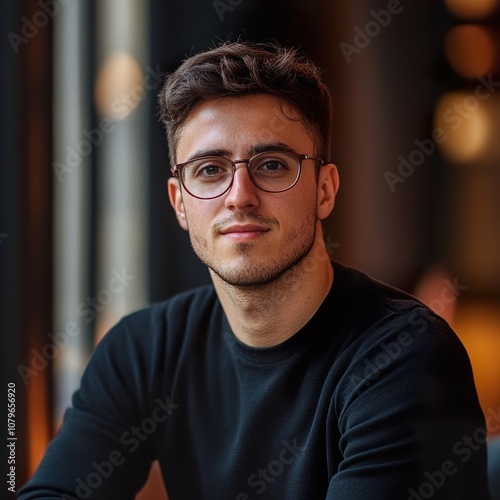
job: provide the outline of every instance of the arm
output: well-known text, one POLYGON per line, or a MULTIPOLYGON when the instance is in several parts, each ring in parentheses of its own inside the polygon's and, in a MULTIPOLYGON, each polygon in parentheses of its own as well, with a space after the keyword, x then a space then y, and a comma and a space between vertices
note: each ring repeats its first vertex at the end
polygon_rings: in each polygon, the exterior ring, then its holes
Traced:
POLYGON ((361 346, 361 353, 346 371, 336 404, 336 416, 338 420, 339 446, 343 458, 338 471, 332 478, 328 490, 327 499, 365 500, 370 499, 397 499, 420 500, 424 498, 461 500, 470 499, 481 500, 489 498, 486 473, 485 424, 476 393, 470 363, 465 350, 455 335, 444 321, 423 311, 410 330, 408 322, 394 329, 394 324, 386 326, 387 333, 376 341, 361 346))
POLYGON ((153 459, 153 436, 147 433, 144 423, 150 411, 145 393, 147 387, 139 349, 122 321, 101 342, 94 351, 83 376, 80 389, 73 396, 73 407, 66 412, 62 428, 48 447, 46 454, 34 476, 19 492, 19 500, 75 498, 109 499, 113 498, 132 499, 145 482, 153 459))

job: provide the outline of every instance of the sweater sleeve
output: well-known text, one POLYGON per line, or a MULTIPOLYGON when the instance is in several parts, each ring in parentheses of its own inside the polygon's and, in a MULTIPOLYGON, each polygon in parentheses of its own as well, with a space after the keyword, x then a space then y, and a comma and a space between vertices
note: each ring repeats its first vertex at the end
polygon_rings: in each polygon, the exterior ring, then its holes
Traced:
POLYGON ((108 499, 113 498, 132 499, 145 482, 154 456, 151 433, 168 417, 168 400, 157 399, 157 408, 152 408, 147 395, 147 364, 138 341, 129 333, 126 322, 122 321, 108 333, 95 349, 84 372, 79 390, 74 394, 72 407, 65 413, 62 427, 49 446, 41 463, 31 480, 19 492, 19 500, 74 498, 108 499))
POLYGON ((478 400, 471 367, 466 351, 450 327, 440 318, 423 308, 410 315, 395 317, 376 328, 384 333, 375 336, 370 331, 361 338, 341 380, 334 405, 335 432, 342 458, 338 471, 332 475, 327 495, 328 500, 406 499, 411 500, 431 499, 476 500, 490 499, 486 471, 486 431, 484 418, 478 400))

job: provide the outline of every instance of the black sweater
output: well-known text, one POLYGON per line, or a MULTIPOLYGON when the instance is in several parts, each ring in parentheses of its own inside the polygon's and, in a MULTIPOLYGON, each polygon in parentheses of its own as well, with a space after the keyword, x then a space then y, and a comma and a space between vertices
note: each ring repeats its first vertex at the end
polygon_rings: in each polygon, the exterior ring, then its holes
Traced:
POLYGON ((335 281, 327 298, 307 325, 284 343, 270 348, 253 348, 239 342, 231 331, 213 287, 204 287, 175 297, 124 318, 96 347, 62 426, 35 475, 20 491, 19 499, 50 498, 132 499, 146 480, 152 460, 159 460, 170 500, 232 499, 313 500, 471 499, 478 500, 489 498, 487 490, 484 418, 479 405, 469 360, 464 347, 447 324, 413 297, 373 280, 360 272, 335 263, 335 281))

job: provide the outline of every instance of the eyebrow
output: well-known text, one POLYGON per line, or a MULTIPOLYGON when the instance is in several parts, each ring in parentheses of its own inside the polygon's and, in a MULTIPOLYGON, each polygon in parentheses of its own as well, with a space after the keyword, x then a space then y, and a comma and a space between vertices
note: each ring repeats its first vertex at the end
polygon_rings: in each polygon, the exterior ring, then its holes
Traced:
POLYGON ((187 160, 185 161, 190 161, 197 158, 209 156, 221 156, 230 157, 231 153, 229 150, 221 148, 217 149, 201 149, 196 151, 193 155, 189 156, 187 160))
MULTIPOLYGON (((281 142, 274 142, 270 143, 259 144, 248 149, 247 152, 250 157, 256 154, 273 151, 277 151, 298 154, 295 150, 286 144, 281 142)), ((232 154, 230 150, 222 148, 216 149, 201 149, 197 151, 186 160, 190 161, 197 158, 209 156, 223 156, 231 159, 232 154)))
POLYGON ((253 156, 254 155, 260 153, 272 151, 277 151, 290 153, 297 154, 295 150, 286 144, 281 142, 272 142, 274 143, 269 143, 257 145, 249 149, 248 153, 253 156))

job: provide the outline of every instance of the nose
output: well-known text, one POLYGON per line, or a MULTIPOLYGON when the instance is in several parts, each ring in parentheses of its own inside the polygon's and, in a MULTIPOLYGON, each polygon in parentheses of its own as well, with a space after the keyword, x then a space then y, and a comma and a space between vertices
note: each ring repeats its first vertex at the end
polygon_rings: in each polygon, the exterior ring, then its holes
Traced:
POLYGON ((225 207, 231 210, 240 209, 253 209, 259 205, 258 188, 253 183, 249 174, 246 162, 237 162, 242 164, 236 166, 231 187, 225 198, 225 207))

